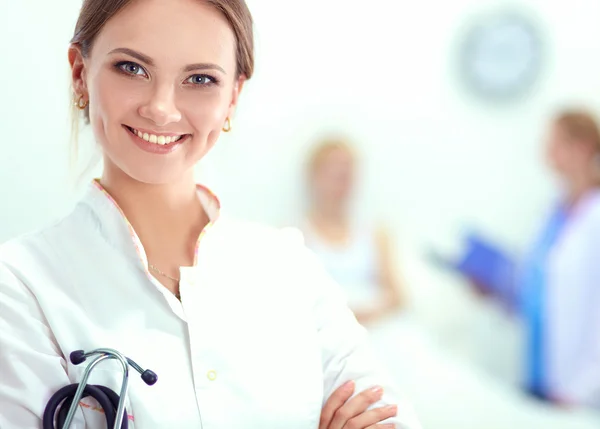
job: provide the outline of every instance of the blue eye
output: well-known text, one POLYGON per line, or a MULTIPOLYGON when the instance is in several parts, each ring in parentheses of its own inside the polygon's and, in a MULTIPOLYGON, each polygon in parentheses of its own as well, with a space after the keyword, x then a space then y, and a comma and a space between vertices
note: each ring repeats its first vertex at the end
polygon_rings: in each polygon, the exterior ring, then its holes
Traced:
POLYGON ((145 76, 146 74, 145 70, 139 65, 133 62, 121 62, 117 64, 118 68, 125 73, 131 75, 136 75, 145 76))
POLYGON ((187 79, 187 83, 188 82, 192 84, 202 86, 211 84, 216 83, 216 79, 210 76, 201 74, 196 74, 198 75, 194 75, 187 79))

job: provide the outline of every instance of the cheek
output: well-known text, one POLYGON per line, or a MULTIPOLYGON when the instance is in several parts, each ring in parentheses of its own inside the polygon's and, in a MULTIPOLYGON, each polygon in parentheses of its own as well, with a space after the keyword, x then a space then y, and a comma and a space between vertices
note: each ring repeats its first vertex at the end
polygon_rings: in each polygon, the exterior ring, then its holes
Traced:
POLYGON ((556 164, 557 162, 557 153, 555 145, 549 144, 545 149, 544 153, 547 163, 552 166, 556 164))
POLYGON ((348 174, 348 175, 344 177, 344 186, 346 190, 350 190, 353 187, 354 183, 354 179, 352 175, 348 174))
POLYGON ((317 174, 313 179, 311 185, 313 189, 313 190, 316 194, 320 194, 327 190, 329 186, 329 182, 323 175, 317 174))
POLYGON ((185 116, 191 126, 201 134, 205 135, 222 128, 228 110, 229 102, 221 91, 207 92, 206 93, 194 94, 182 94, 180 98, 182 106, 185 111, 185 116))
POLYGON ((137 100, 142 96, 140 89, 128 82, 121 79, 108 72, 101 72, 92 80, 93 84, 89 89, 90 93, 90 118, 93 123, 94 130, 98 131, 103 129, 105 133, 109 133, 111 124, 119 127, 135 108, 137 100))
POLYGON ((349 195, 352 189, 352 182, 350 178, 348 177, 345 177, 341 178, 338 184, 337 189, 338 193, 342 196, 346 196, 349 195))
POLYGON ((577 164, 576 160, 573 155, 572 151, 566 148, 562 147, 557 147, 553 153, 553 160, 554 164, 560 171, 565 172, 571 171, 577 164))

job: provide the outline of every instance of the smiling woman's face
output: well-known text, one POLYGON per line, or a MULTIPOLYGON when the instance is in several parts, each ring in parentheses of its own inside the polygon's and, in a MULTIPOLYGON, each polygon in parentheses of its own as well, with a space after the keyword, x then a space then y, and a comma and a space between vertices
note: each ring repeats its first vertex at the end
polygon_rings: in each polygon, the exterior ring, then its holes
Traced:
POLYGON ((74 91, 89 100, 89 115, 94 134, 104 153, 105 169, 118 169, 137 181, 158 184, 174 182, 192 173, 194 166, 215 143, 226 121, 233 113, 245 77, 236 75, 236 38, 225 17, 213 7, 199 0, 136 0, 108 21, 97 37, 89 54, 84 59, 78 47, 72 47, 69 54, 73 75, 74 91))

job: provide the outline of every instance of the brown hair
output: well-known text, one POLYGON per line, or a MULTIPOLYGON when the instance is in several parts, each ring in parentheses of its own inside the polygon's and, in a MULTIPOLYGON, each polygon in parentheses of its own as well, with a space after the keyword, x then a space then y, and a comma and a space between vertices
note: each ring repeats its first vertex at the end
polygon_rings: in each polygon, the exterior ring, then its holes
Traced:
MULTIPOLYGON (((236 39, 237 77, 244 75, 248 80, 252 77, 254 70, 254 53, 253 20, 245 0, 199 0, 205 2, 220 11, 230 24, 236 39)), ((79 46, 84 57, 88 56, 96 38, 106 23, 119 12, 135 0, 84 0, 75 28, 71 43, 79 46)), ((77 106, 72 103, 72 137, 75 143, 73 157, 77 158, 77 144, 79 111, 77 106)), ((89 123, 89 108, 85 107, 84 116, 85 123, 89 123)))
POLYGON ((600 152, 600 130, 596 121, 592 114, 584 110, 569 110, 561 112, 556 118, 554 123, 561 128, 570 138, 591 145, 595 152, 600 152))

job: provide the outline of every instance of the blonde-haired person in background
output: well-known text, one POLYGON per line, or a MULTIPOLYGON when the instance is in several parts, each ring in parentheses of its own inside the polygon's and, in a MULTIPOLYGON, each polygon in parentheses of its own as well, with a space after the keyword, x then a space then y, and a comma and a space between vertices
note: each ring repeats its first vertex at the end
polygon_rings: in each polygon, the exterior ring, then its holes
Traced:
MULTIPOLYGON (((161 429, 235 428, 410 429, 420 427, 410 407, 403 405, 373 357, 363 330, 343 301, 337 287, 298 241, 282 232, 227 217, 216 197, 194 181, 194 167, 216 143, 220 133, 232 131, 232 117, 245 82, 252 77, 254 66, 252 18, 244 0, 84 0, 68 55, 72 76, 73 102, 90 126, 103 155, 103 176, 91 183, 87 194, 67 217, 46 228, 3 244, 0 248, 0 421, 1 429, 40 429, 46 403, 56 391, 81 380, 85 365, 75 365, 67 359, 72 351, 113 348, 157 372, 159 382, 148 387, 138 378, 132 379, 125 403, 130 428, 161 429)), ((106 415, 89 396, 78 405, 73 428, 103 428, 106 415)), ((120 371, 110 361, 92 373, 90 382, 120 391, 120 371)))
POLYGON ((308 155, 305 167, 305 182, 307 186, 307 207, 300 223, 307 247, 312 251, 323 266, 342 287, 349 305, 359 322, 367 328, 370 340, 380 360, 385 363, 389 372, 411 395, 426 427, 434 429, 447 427, 482 428, 489 421, 469 412, 469 426, 465 426, 463 403, 476 397, 497 400, 495 386, 478 384, 479 377, 468 368, 459 364, 438 345, 433 338, 420 324, 412 312, 404 281, 400 281, 400 274, 393 244, 384 229, 359 215, 356 192, 360 178, 360 160, 356 147, 345 138, 330 137, 318 140, 308 155), (461 397, 449 394, 459 390, 461 397), (460 389, 452 383, 459 383, 460 389))
POLYGON ((358 165, 355 151, 347 140, 337 137, 331 137, 319 141, 308 158, 307 167, 307 179, 309 206, 302 226, 307 246, 316 254, 327 270, 344 289, 351 307, 358 321, 366 326, 401 311, 404 302, 403 291, 396 268, 395 253, 387 231, 382 226, 358 219, 354 214, 351 206, 353 201, 358 165))

